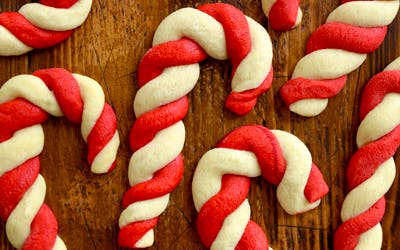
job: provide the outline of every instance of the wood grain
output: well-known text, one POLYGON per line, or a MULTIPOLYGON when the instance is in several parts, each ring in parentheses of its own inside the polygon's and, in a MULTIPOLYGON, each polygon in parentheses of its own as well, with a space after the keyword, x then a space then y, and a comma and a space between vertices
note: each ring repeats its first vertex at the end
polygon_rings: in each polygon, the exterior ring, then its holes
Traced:
MULTIPOLYGON (((303 118, 289 112, 277 92, 291 74, 296 62, 302 57, 307 39, 312 31, 324 22, 329 12, 340 4, 337 0, 318 1, 314 0, 304 0, 301 4, 304 15, 301 27, 289 32, 278 33, 271 30, 261 10, 260 0, 233 0, 228 2, 236 6, 268 28, 274 47, 274 80, 272 88, 260 98, 254 110, 245 117, 238 117, 224 109, 224 100, 227 94, 226 87, 229 83, 231 69, 228 63, 209 59, 201 64, 201 77, 198 84, 189 95, 190 109, 185 121, 187 136, 184 152, 185 158, 185 175, 179 186, 172 194, 168 209, 161 217, 156 230, 156 243, 151 249, 203 249, 195 229, 196 214, 191 197, 191 184, 193 172, 200 157, 228 132, 244 124, 259 124, 293 133, 306 143, 330 187, 330 192, 316 210, 297 216, 288 216, 277 203, 276 188, 259 178, 253 180, 249 199, 252 206, 252 219, 261 225, 274 249, 332 249, 333 232, 341 221, 339 217, 341 204, 346 193, 345 174, 346 164, 356 149, 355 133, 359 123, 358 112, 360 94, 367 80, 400 54, 399 36, 400 32, 399 18, 391 25, 383 45, 375 52, 371 54, 360 68, 349 75, 348 83, 337 97, 330 99, 328 107, 320 116, 313 118, 303 118)), ((47 183, 46 203, 54 210, 59 222, 60 234, 70 249, 117 249, 118 219, 121 209, 121 198, 128 187, 127 168, 131 152, 128 146, 128 134, 134 119, 132 104, 137 88, 137 68, 139 60, 151 44, 153 33, 162 19, 174 10, 187 6, 193 6, 214 1, 130 0, 95 0, 89 18, 67 41, 53 48, 34 51, 24 56, 0 58, 0 85, 15 75, 29 73, 42 68, 61 67, 96 79, 105 90, 107 101, 111 103, 117 114, 122 143, 118 156, 117 168, 111 174, 98 176, 91 173, 85 160, 87 151, 78 129, 63 118, 51 118, 44 125, 46 137, 45 148, 41 156, 42 171, 47 183)), ((386 197, 387 203, 386 214, 383 221, 384 236, 383 249, 399 249, 400 240, 397 236, 400 232, 398 176, 386 197)), ((0 11, 14 11, 28 1, 1 0, 0 11)), ((0 225, 0 250, 13 249, 6 239, 3 221, 0 225)), ((396 162, 400 165, 400 158, 396 156, 396 162)))

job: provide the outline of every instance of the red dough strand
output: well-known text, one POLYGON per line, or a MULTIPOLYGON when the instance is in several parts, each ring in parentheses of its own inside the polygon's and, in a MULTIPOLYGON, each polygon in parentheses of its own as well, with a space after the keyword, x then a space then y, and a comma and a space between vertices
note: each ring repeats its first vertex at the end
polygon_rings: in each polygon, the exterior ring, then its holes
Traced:
POLYGON ((67 39, 71 35, 73 31, 51 31, 42 29, 33 25, 24 17, 20 14, 16 12, 7 12, 3 13, 0 13, 0 25, 4 26, 8 30, 15 36, 25 44, 30 47, 39 49, 46 48, 53 46, 67 39))
POLYGON ((268 17, 271 28, 278 31, 284 31, 293 28, 296 23, 297 18, 300 4, 300 0, 277 0, 272 6, 268 17))

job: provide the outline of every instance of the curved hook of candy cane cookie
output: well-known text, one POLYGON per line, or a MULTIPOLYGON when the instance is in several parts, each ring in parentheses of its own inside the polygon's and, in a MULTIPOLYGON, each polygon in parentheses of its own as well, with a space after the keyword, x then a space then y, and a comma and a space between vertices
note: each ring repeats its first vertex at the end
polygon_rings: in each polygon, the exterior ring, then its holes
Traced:
POLYGON ((383 41, 387 31, 387 27, 393 20, 396 16, 399 6, 399 0, 383 1, 354 1, 342 0, 343 4, 331 12, 327 19, 326 23, 313 32, 308 41, 306 54, 297 64, 292 75, 292 79, 282 87, 280 92, 283 99, 291 111, 303 116, 315 116, 321 113, 326 107, 328 103, 328 98, 332 97, 338 94, 345 84, 347 79, 347 74, 355 70, 365 61, 367 54, 372 52, 378 48, 383 41))
POLYGON ((262 8, 265 14, 269 21, 271 28, 278 31, 284 31, 292 29, 296 27, 301 23, 302 17, 302 12, 299 6, 300 4, 300 0, 261 0, 262 8))
POLYGON ((346 196, 341 209, 341 217, 343 222, 336 231, 334 242, 335 249, 341 250, 346 249, 380 249, 382 244, 382 231, 380 223, 384 215, 385 207, 385 194, 390 189, 395 177, 396 168, 393 157, 400 144, 400 58, 398 58, 382 72, 374 76, 365 87, 361 100, 360 111, 360 118, 361 122, 357 132, 357 144, 359 148, 350 160, 347 172, 347 179, 350 192, 346 196))
POLYGON ((185 139, 185 129, 182 120, 188 111, 188 101, 186 96, 194 87, 200 75, 199 63, 209 55, 217 59, 230 59, 233 66, 232 93, 227 97, 226 106, 235 113, 242 115, 250 112, 256 103, 257 98, 270 87, 272 79, 272 45, 268 35, 263 27, 234 7, 227 4, 211 4, 201 6, 197 9, 185 8, 176 11, 164 19, 155 32, 153 46, 144 56, 139 66, 139 88, 134 101, 134 110, 137 117, 130 134, 130 142, 133 153, 129 165, 129 180, 131 187, 124 196, 123 205, 125 209, 121 214, 119 222, 119 245, 126 247, 138 248, 151 246, 154 240, 153 229, 157 223, 158 217, 167 207, 170 192, 175 189, 183 175, 183 157, 181 153, 185 139))
POLYGON ((104 102, 104 94, 99 84, 95 81, 87 77, 70 73, 62 69, 47 69, 34 72, 32 75, 20 75, 12 78, 2 85, 0 93, 0 150, 0 216, 6 223, 6 232, 9 240, 16 249, 66 249, 65 245, 57 235, 58 225, 55 216, 47 205, 43 203, 46 191, 46 185, 44 179, 39 173, 40 166, 39 157, 44 145, 44 135, 41 123, 47 119, 49 114, 55 116, 65 116, 74 123, 81 123, 82 136, 88 145, 88 159, 93 173, 106 173, 113 169, 119 144, 119 139, 115 115, 110 106, 104 102))
POLYGON ((193 199, 196 209, 199 213, 197 221, 197 227, 201 240, 206 247, 213 249, 226 249, 230 248, 247 249, 267 249, 268 245, 266 238, 261 228, 255 223, 250 220, 250 208, 247 197, 250 186, 249 177, 256 177, 261 175, 274 184, 278 185, 277 192, 278 200, 288 214, 295 214, 304 212, 314 208, 320 204, 320 199, 328 192, 328 188, 321 174, 312 162, 310 153, 304 144, 294 135, 278 130, 269 130, 265 127, 253 125, 239 128, 231 132, 219 143, 218 147, 207 152, 200 160, 194 174, 192 186, 193 199))
POLYGON ((74 29, 78 27, 86 20, 91 8, 92 0, 61 0, 57 1, 43 0, 38 3, 29 3, 22 6, 18 12, 12 12, 0 13, 0 56, 20 55, 26 53, 34 48, 47 48, 63 41, 69 37, 74 29))

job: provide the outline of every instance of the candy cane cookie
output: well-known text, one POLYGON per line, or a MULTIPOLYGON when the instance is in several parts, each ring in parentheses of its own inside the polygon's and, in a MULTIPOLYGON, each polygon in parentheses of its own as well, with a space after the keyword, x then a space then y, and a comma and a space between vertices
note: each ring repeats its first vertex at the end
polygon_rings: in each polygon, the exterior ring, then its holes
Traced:
POLYGON ((378 48, 383 41, 387 32, 387 27, 393 20, 396 16, 399 8, 399 0, 379 1, 356 1, 342 0, 342 4, 330 13, 325 24, 324 24, 311 34, 307 44, 306 55, 296 64, 292 77, 281 89, 280 93, 283 99, 291 111, 303 116, 315 116, 321 113, 326 107, 328 103, 328 98, 332 97, 338 94, 345 84, 349 73, 356 69, 365 61, 367 54, 372 52, 378 48))
POLYGON ((70 36, 75 28, 79 27, 85 20, 90 12, 92 0, 40 0, 39 3, 29 3, 22 6, 18 12, 8 12, 0 13, 0 56, 5 56, 20 55, 26 53, 35 48, 47 48, 62 42, 70 36))
POLYGON ((261 0, 263 12, 269 20, 269 24, 272 29, 279 31, 284 31, 292 29, 296 27, 301 23, 302 17, 302 12, 299 6, 300 4, 300 0, 261 0))
POLYGON ((214 58, 223 60, 229 58, 233 64, 232 91, 226 100, 226 107, 237 114, 242 115, 250 112, 256 103, 258 97, 270 87, 272 79, 272 46, 268 34, 263 27, 234 7, 227 4, 210 4, 201 6, 197 9, 189 8, 179 9, 164 19, 155 32, 153 46, 144 56, 139 66, 138 78, 140 87, 134 101, 134 109, 137 119, 133 125, 130 136, 130 145, 133 152, 129 165, 128 175, 131 187, 124 196, 123 203, 124 208, 119 221, 119 244, 124 247, 139 248, 151 246, 154 241, 153 229, 156 225, 160 214, 166 209, 169 199, 169 193, 173 191, 180 181, 183 174, 183 158, 181 154, 185 139, 185 130, 182 120, 188 111, 188 100, 186 96, 196 84, 200 71, 198 63, 209 55, 214 58))
POLYGON ((6 223, 6 234, 11 244, 18 249, 67 249, 59 236, 57 236, 58 226, 55 216, 48 206, 44 202, 46 190, 45 180, 39 172, 40 168, 39 155, 43 149, 44 143, 44 135, 41 123, 48 119, 48 114, 58 117, 64 116, 73 123, 81 124, 81 131, 83 138, 88 145, 88 155, 87 159, 93 173, 107 173, 114 168, 119 139, 115 114, 112 109, 105 101, 104 94, 99 84, 91 78, 76 74, 72 74, 63 69, 52 68, 37 71, 30 75, 19 75, 12 78, 2 85, 0 91, 0 216, 6 223))
POLYGON ((231 132, 213 149, 205 153, 200 160, 194 174, 192 186, 192 191, 195 207, 198 212, 197 227, 201 240, 206 247, 212 249, 268 249, 268 243, 265 235, 260 227, 254 222, 250 220, 250 207, 247 197, 250 186, 250 177, 256 177, 261 175, 270 182, 277 186, 277 199, 286 212, 293 215, 307 211, 316 207, 320 204, 320 199, 328 192, 328 188, 319 169, 313 164, 310 152, 307 148, 298 138, 291 134, 280 130, 270 130, 261 126, 251 125, 241 127, 231 132))
POLYGON ((393 62, 382 72, 374 76, 368 83, 363 92, 360 105, 360 123, 357 133, 357 142, 358 150, 352 157, 347 168, 347 182, 349 191, 342 205, 341 216, 343 222, 336 231, 334 241, 335 249, 381 249, 382 239, 382 231, 380 223, 384 215, 385 209, 385 200, 384 195, 390 188, 395 177, 396 166, 393 157, 400 144, 400 57, 393 62))

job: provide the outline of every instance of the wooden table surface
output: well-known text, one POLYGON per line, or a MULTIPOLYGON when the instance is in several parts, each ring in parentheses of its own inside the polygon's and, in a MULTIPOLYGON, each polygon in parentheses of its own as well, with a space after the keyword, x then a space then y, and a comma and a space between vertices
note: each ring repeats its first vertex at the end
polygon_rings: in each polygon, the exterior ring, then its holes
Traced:
MULTIPOLYGON (((330 191, 318 208, 307 213, 295 216, 288 216, 277 202, 276 188, 261 178, 253 179, 249 198, 252 209, 252 217, 265 231, 271 245, 276 249, 332 249, 333 234, 339 223, 340 208, 346 191, 345 174, 347 163, 356 149, 355 136, 359 123, 358 114, 360 94, 366 82, 400 54, 400 24, 399 17, 391 24, 385 40, 379 49, 370 55, 361 67, 349 75, 347 84, 337 97, 330 99, 328 107, 321 115, 313 118, 304 118, 289 112, 278 93, 279 89, 290 76, 296 63, 303 55, 306 42, 311 32, 324 22, 329 12, 339 5, 339 1, 329 0, 324 1, 304 0, 301 4, 304 14, 301 27, 288 32, 275 32, 270 29, 261 9, 260 0, 233 0, 228 2, 236 6, 267 28, 274 46, 274 81, 271 89, 260 97, 254 111, 243 117, 236 116, 223 108, 231 69, 229 63, 209 59, 201 64, 201 76, 199 82, 189 95, 190 109, 185 121, 187 135, 184 149, 185 161, 185 171, 183 179, 177 189, 172 193, 170 202, 155 231, 155 245, 149 249, 204 249, 195 230, 196 214, 191 195, 191 183, 194 170, 200 157, 231 130, 245 124, 261 124, 269 127, 288 131, 296 135, 307 145, 330 187, 330 191)), ((116 111, 121 139, 121 145, 118 155, 117 167, 111 174, 98 176, 91 173, 85 160, 87 151, 77 126, 73 126, 64 118, 50 118, 44 125, 46 138, 44 151, 41 156, 42 171, 47 183, 46 203, 52 208, 58 219, 60 235, 70 249, 117 249, 118 219, 122 209, 121 199, 128 187, 127 168, 131 152, 128 145, 128 134, 134 119, 133 100, 137 90, 137 69, 140 58, 151 45, 153 33, 162 19, 176 9, 214 1, 129 0, 95 0, 89 18, 67 41, 50 49, 36 50, 22 56, 0 58, 0 85, 15 75, 30 73, 36 70, 51 67, 62 67, 74 72, 89 76, 98 81, 104 89, 107 100, 116 111)), ((387 203, 386 213, 382 224, 384 232, 383 249, 399 249, 400 237, 396 237, 400 232, 398 177, 386 197, 387 203)), ((1 0, 0 11, 14 11, 29 1, 1 0)), ((0 245, 2 250, 13 249, 5 237, 5 222, 0 222, 0 245)), ((396 162, 400 165, 400 158, 396 156, 396 162)))

